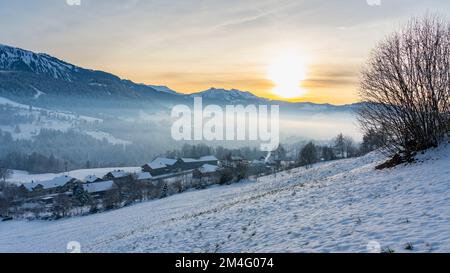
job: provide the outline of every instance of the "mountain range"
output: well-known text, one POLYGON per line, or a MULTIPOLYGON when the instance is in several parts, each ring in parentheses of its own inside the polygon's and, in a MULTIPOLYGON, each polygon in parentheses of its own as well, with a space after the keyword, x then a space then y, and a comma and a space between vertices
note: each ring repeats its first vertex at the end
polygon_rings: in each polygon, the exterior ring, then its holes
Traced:
POLYGON ((300 103, 292 103, 281 101, 272 101, 257 96, 247 91, 242 91, 235 89, 228 90, 213 87, 207 90, 192 94, 183 94, 164 86, 141 84, 124 79, 107 72, 83 68, 69 63, 44 53, 39 53, 0 44, 0 96, 16 100, 22 103, 45 105, 54 105, 56 101, 72 106, 78 104, 83 105, 87 102, 98 101, 104 103, 112 103, 116 106, 131 102, 140 104, 147 103, 175 103, 192 101, 192 97, 199 96, 206 100, 218 103, 238 103, 242 104, 275 103, 290 107, 300 108, 307 110, 311 108, 326 109, 354 108, 354 105, 342 106, 337 106, 326 104, 300 103))

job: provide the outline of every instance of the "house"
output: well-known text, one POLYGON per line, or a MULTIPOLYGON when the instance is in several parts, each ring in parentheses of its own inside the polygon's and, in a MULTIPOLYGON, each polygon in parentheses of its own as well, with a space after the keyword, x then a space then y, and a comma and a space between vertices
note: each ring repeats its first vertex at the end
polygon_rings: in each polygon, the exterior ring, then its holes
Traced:
POLYGON ((153 177, 150 173, 146 172, 140 172, 142 173, 137 173, 136 175, 136 179, 140 182, 152 182, 153 178, 153 177))
POLYGON ((166 158, 162 157, 158 157, 153 160, 153 161, 142 166, 142 171, 145 172, 150 173, 152 176, 156 176, 165 174, 172 171, 174 168, 174 166, 177 162, 177 160, 175 159, 166 158))
POLYGON ((251 161, 249 167, 248 171, 248 175, 260 175, 268 172, 272 169, 270 165, 268 165, 264 157, 263 158, 259 158, 261 159, 251 161))
POLYGON ((177 162, 175 166, 175 168, 179 169, 180 170, 193 170, 201 167, 206 164, 208 165, 212 165, 217 166, 218 164, 218 159, 214 156, 204 156, 197 159, 191 158, 180 158, 177 162))
POLYGON ((170 167, 171 166, 172 166, 178 161, 175 159, 166 158, 162 157, 160 157, 156 158, 153 162, 158 163, 160 163, 170 167))
POLYGON ((117 189, 117 184, 116 186, 115 182, 110 180, 111 181, 106 181, 91 183, 83 184, 83 189, 90 194, 95 196, 98 197, 104 196, 106 193, 117 189))
POLYGON ((207 177, 216 176, 218 171, 220 168, 217 166, 216 165, 204 164, 199 168, 195 170, 194 169, 193 177, 196 178, 202 178, 207 177))
POLYGON ((231 168, 237 168, 237 167, 242 165, 248 162, 243 158, 239 156, 231 156, 222 162, 222 167, 231 168))
POLYGON ((47 181, 42 181, 36 182, 32 181, 31 183, 23 184, 22 183, 21 188, 26 190, 27 192, 41 195, 48 194, 65 192, 71 190, 77 183, 81 182, 76 179, 66 175, 57 177, 47 181))
POLYGON ((129 181, 131 175, 128 173, 122 170, 116 170, 106 174, 103 178, 104 181, 112 180, 116 183, 120 183, 129 181))
POLYGON ((202 165, 196 159, 190 158, 180 158, 177 164, 177 167, 181 170, 193 170, 200 167, 202 165))
POLYGON ((25 183, 20 186, 19 189, 21 189, 23 192, 28 193, 33 191, 36 186, 37 188, 38 183, 37 183, 33 181, 29 183, 25 183))
POLYGON ((184 158, 174 159, 159 157, 153 160, 153 161, 142 166, 142 171, 150 173, 153 177, 158 176, 165 175, 171 173, 177 173, 189 170, 194 170, 206 164, 218 166, 218 159, 214 156, 204 156, 197 159, 193 158, 184 158))
POLYGON ((163 175, 164 174, 170 171, 170 168, 166 165, 162 163, 156 162, 151 162, 142 166, 142 171, 145 172, 149 173, 153 176, 163 175))
POLYGON ((99 178, 95 175, 90 175, 88 176, 83 180, 87 183, 92 183, 104 181, 100 178, 99 178))
POLYGON ((204 156, 199 159, 199 161, 205 164, 218 166, 219 162, 219 160, 214 156, 210 155, 208 156, 204 156))

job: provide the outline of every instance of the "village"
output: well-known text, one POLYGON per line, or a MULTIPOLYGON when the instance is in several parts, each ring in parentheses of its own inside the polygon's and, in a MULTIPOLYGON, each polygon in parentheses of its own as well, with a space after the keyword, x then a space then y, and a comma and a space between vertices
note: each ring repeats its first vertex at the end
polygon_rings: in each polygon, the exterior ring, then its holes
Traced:
POLYGON ((215 156, 210 155, 197 158, 176 158, 158 157, 142 166, 140 172, 129 172, 119 169, 109 172, 103 176, 89 175, 83 179, 78 179, 70 176, 70 172, 46 181, 33 181, 22 184, 16 189, 16 198, 8 205, 9 215, 15 218, 38 219, 52 220, 79 215, 85 215, 118 208, 130 205, 134 203, 163 198, 192 189, 203 189, 212 185, 221 185, 235 183, 247 178, 265 175, 293 166, 294 162, 278 160, 275 156, 267 159, 262 157, 258 160, 247 160, 239 156, 228 156, 225 160, 220 160, 215 156))

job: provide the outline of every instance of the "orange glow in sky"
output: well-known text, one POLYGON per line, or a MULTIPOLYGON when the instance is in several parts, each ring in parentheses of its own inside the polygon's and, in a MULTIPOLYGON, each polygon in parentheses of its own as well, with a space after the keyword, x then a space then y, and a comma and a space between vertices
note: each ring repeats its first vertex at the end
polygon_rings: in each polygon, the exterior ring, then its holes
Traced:
POLYGON ((256 95, 273 99, 339 104, 358 102, 358 80, 361 67, 367 59, 372 48, 389 33, 408 20, 412 15, 423 14, 424 10, 435 12, 450 10, 450 1, 426 1, 412 0, 406 5, 401 1, 384 1, 378 6, 368 5, 366 1, 351 1, 245 0, 231 4, 229 0, 205 1, 200 0, 184 1, 138 1, 134 0, 114 1, 83 1, 81 6, 68 6, 65 1, 20 1, 0 3, 0 24, 10 27, 0 28, 0 43, 49 54, 82 67, 106 71, 136 82, 155 85, 163 85, 182 93, 199 92, 213 87, 249 91, 256 95))

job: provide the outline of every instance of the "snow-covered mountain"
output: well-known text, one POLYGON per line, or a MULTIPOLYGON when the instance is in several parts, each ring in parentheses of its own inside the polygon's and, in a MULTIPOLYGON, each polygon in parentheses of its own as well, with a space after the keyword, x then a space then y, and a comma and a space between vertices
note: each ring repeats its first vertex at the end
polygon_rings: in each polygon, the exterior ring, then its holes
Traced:
POLYGON ((75 80, 74 74, 79 73, 84 69, 70 64, 48 55, 47 54, 37 53, 21 49, 0 44, 0 70, 7 71, 14 71, 33 72, 33 73, 46 75, 58 79, 63 79, 69 81, 75 80))
POLYGON ((183 94, 162 85, 151 85, 135 83, 129 80, 125 80, 107 72, 88 69, 77 66, 43 53, 35 53, 31 51, 4 45, 0 45, 0 96, 9 99, 22 103, 50 107, 63 103, 62 108, 76 106, 83 107, 101 104, 110 108, 119 108, 132 102, 131 107, 144 107, 148 108, 149 104, 165 107, 171 104, 192 102, 192 97, 199 97, 217 104, 245 104, 272 103, 278 104, 288 111, 349 111, 355 107, 327 105, 322 105, 311 103, 292 103, 284 101, 272 101, 255 95, 250 92, 233 89, 213 88, 193 94, 183 94), (109 106, 108 103, 116 103, 109 106))
POLYGON ((171 100, 176 93, 175 91, 159 86, 155 88, 149 85, 135 83, 131 81, 122 79, 115 75, 102 71, 87 69, 71 64, 46 54, 34 52, 4 45, 0 45, 0 95, 7 98, 13 98, 23 102, 27 99, 36 95, 36 89, 46 94, 45 98, 55 103, 55 97, 58 99, 66 99, 72 97, 90 99, 101 99, 108 100, 127 99, 141 101, 155 100, 160 99, 171 100))
POLYGON ((249 252, 440 252, 450 252, 450 203, 448 198, 450 194, 450 143, 417 157, 419 162, 377 172, 375 166, 386 159, 375 152, 363 157, 318 164, 310 169, 301 168, 260 178, 254 181, 188 192, 104 213, 50 222, 38 221, 15 221, 0 223, 0 252, 66 252, 67 242, 76 241, 80 243, 82 252, 234 252, 242 253, 249 252))
POLYGON ((203 99, 216 100, 224 102, 246 102, 263 101, 267 101, 266 99, 258 97, 251 93, 247 91, 241 91, 236 89, 226 90, 228 89, 215 88, 213 87, 209 89, 198 93, 191 94, 191 97, 202 97, 203 99))

